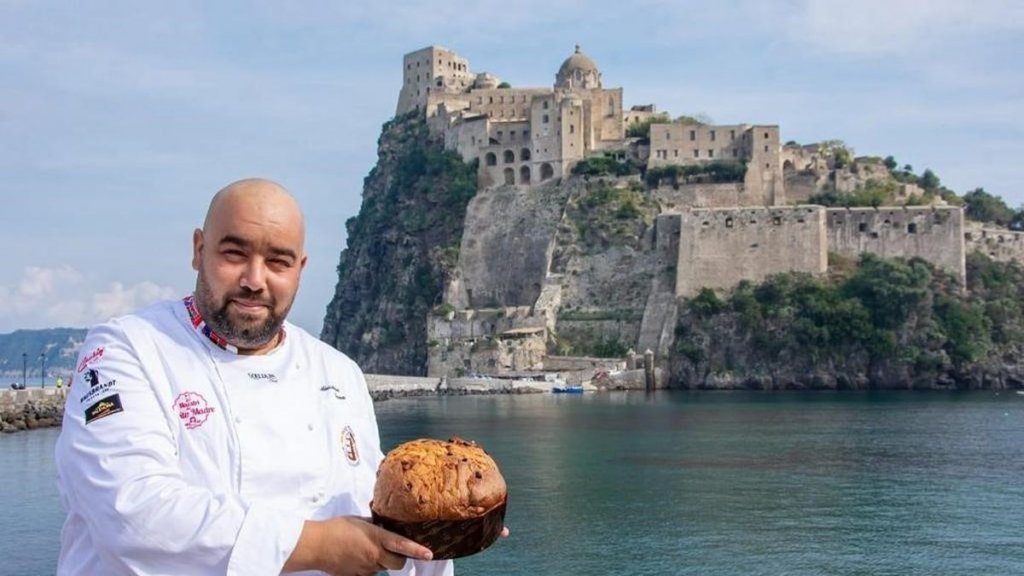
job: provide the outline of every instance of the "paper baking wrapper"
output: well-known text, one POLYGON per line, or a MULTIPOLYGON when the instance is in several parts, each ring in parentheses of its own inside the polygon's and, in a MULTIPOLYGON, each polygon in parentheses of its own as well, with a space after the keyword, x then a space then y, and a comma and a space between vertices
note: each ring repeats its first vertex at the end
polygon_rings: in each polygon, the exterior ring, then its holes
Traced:
POLYGON ((463 520, 434 520, 418 522, 396 521, 372 512, 372 521, 383 528, 401 535, 425 546, 433 552, 433 558, 438 560, 464 557, 480 552, 492 545, 499 536, 504 526, 504 518, 508 499, 478 518, 463 520))

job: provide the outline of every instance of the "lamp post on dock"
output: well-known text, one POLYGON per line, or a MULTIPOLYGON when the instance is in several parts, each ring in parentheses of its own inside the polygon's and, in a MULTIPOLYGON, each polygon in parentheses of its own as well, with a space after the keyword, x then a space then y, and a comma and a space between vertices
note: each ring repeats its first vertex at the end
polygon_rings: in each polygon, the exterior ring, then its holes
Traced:
POLYGON ((46 357, 45 352, 40 352, 40 369, 41 367, 40 378, 41 388, 45 388, 45 359, 46 357))
POLYGON ((23 375, 22 384, 26 383, 27 381, 27 353, 22 352, 23 362, 23 375))

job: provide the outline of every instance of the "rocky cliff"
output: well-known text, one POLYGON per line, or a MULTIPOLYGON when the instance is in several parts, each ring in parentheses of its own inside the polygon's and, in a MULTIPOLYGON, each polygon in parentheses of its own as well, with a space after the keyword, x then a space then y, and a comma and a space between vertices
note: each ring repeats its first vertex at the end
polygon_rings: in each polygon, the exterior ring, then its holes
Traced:
MULTIPOLYGON (((338 285, 325 317, 322 339, 352 356, 368 373, 455 376, 477 371, 501 374, 554 369, 560 355, 626 359, 629 350, 652 350, 669 386, 693 388, 1023 388, 1024 380, 1024 269, 1012 262, 999 263, 975 254, 964 280, 918 257, 897 261, 870 255, 859 262, 836 254, 829 255, 829 277, 791 273, 773 275, 761 283, 743 282, 735 289, 704 290, 694 298, 677 298, 681 225, 678 208, 664 201, 674 193, 634 173, 586 172, 531 186, 493 186, 477 191, 477 165, 465 163, 432 137, 424 120, 413 113, 386 123, 378 144, 379 162, 366 178, 360 214, 347 222, 348 246, 340 256, 338 285)), ((722 253, 718 266, 737 267, 734 252, 722 253)))
POLYGON ((425 121, 414 113, 396 118, 384 125, 378 144, 378 162, 365 179, 360 213, 346 222, 348 245, 341 255, 335 294, 327 308, 321 339, 353 357, 366 372, 406 375, 424 375, 426 364, 426 319, 431 309, 441 303, 443 287, 458 258, 466 204, 476 193, 476 165, 464 163, 458 155, 443 150, 443 143, 431 138, 425 121))

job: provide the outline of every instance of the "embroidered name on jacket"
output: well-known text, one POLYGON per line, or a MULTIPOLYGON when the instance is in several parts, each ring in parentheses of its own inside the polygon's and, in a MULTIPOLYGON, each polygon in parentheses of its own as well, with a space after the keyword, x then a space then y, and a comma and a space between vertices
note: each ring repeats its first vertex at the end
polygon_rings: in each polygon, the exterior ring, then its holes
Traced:
POLYGON ((320 390, 322 392, 333 392, 334 398, 341 400, 345 400, 346 396, 342 394, 339 388, 331 384, 321 385, 320 390))
POLYGON ((257 373, 251 372, 247 375, 253 380, 264 380, 275 383, 278 382, 278 378, 275 374, 271 373, 257 373))
POLYGON ((174 408, 187 429, 192 430, 201 426, 206 422, 210 414, 216 411, 215 407, 209 405, 205 398, 199 393, 189 391, 181 394, 177 397, 174 403, 174 408))

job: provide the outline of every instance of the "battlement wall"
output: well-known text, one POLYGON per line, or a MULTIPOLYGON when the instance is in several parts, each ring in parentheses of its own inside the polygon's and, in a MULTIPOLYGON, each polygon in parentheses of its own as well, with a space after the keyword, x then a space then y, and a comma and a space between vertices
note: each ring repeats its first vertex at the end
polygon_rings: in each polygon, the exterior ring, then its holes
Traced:
POLYGON ((965 251, 963 210, 958 207, 907 207, 857 208, 827 208, 827 230, 829 251, 851 258, 858 258, 861 253, 868 252, 887 258, 907 258, 920 257, 953 274, 963 282, 965 278, 965 251))
POLYGON ((819 206, 799 206, 795 207, 761 207, 726 209, 696 209, 680 214, 680 237, 675 292, 677 296, 692 297, 703 287, 718 289, 729 289, 742 280, 760 281, 772 274, 784 272, 803 272, 822 275, 827 269, 827 251, 825 223, 825 210, 819 206))

